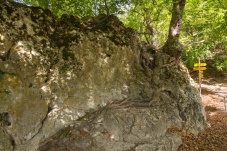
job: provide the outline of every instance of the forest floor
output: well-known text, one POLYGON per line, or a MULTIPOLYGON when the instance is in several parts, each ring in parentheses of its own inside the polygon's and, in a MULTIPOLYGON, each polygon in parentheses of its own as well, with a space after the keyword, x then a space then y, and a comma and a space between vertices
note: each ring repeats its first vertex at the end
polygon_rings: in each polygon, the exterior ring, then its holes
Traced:
MULTIPOLYGON (((227 151, 227 111, 225 111, 224 103, 224 99, 220 96, 224 96, 227 97, 227 77, 225 76, 210 76, 209 78, 207 77, 203 78, 202 83, 202 99, 203 105, 205 109, 207 118, 207 122, 209 123, 210 127, 196 136, 192 134, 187 132, 183 134, 182 133, 183 140, 183 144, 179 147, 179 151, 227 151)), ((198 88, 198 78, 197 74, 193 73, 192 76, 196 83, 198 88)), ((227 103, 227 99, 226 97, 226 101, 227 103)))

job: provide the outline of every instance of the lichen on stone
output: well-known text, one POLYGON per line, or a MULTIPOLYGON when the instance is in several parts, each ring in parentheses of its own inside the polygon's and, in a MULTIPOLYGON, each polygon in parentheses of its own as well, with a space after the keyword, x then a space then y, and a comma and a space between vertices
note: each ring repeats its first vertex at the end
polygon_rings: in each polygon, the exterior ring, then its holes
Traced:
POLYGON ((183 65, 176 67, 174 59, 165 53, 158 52, 142 41, 136 32, 126 27, 114 16, 99 15, 85 22, 74 16, 64 16, 57 18, 50 11, 35 7, 29 7, 6 1, 0 0, 0 27, 0 83, 0 114, 9 114, 12 124, 4 126, 4 134, 0 129, 0 137, 8 138, 0 143, 0 148, 6 144, 15 150, 46 150, 57 146, 59 151, 66 146, 71 146, 73 150, 134 150, 156 150, 161 148, 165 150, 176 150, 181 142, 181 136, 167 132, 170 128, 186 129, 196 134, 206 127, 204 111, 197 90, 190 84, 190 77, 186 69, 183 65), (51 144, 54 138, 55 143, 51 144))

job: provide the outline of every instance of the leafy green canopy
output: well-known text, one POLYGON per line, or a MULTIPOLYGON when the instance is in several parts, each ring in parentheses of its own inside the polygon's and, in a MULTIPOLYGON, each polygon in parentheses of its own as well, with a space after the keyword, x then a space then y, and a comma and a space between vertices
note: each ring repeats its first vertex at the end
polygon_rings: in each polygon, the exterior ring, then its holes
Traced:
POLYGON ((129 0, 13 0, 15 1, 29 5, 42 7, 42 8, 46 9, 50 9, 55 15, 60 16, 64 14, 72 15, 76 15, 80 17, 85 19, 91 16, 96 16, 96 15, 105 13, 106 14, 120 14, 124 12, 122 11, 127 9, 125 8, 132 2, 129 0))
MULTIPOLYGON (((76 15, 86 20, 90 16, 94 16, 102 13, 109 14, 114 14, 119 16, 126 26, 133 28, 138 31, 147 42, 154 40, 153 36, 147 29, 148 24, 157 31, 158 47, 163 45, 168 37, 168 32, 170 20, 171 18, 172 0, 14 0, 29 5, 36 6, 40 6, 46 9, 50 9, 55 15, 60 16, 63 14, 71 14, 76 15)), ((193 63, 197 62, 199 56, 203 60, 212 58, 216 53, 222 53, 221 58, 217 58, 216 65, 220 70, 227 70, 226 52, 227 44, 227 0, 187 0, 183 17, 183 26, 180 37, 180 41, 184 44, 184 53, 182 54, 182 58, 189 67, 192 67, 193 63)))
POLYGON ((169 24, 171 17, 172 1, 168 0, 152 0, 154 1, 148 0, 133 0, 132 2, 133 4, 131 8, 127 14, 120 15, 121 20, 125 23, 126 26, 131 27, 135 29, 141 34, 144 36, 148 43, 153 38, 149 36, 151 35, 147 29, 147 18, 148 16, 150 21, 150 25, 151 25, 156 29, 158 38, 158 46, 162 46, 167 39, 168 38, 168 34, 169 24))
MULTIPOLYGON (((182 56, 186 63, 191 66, 199 57, 204 60, 211 58, 218 53, 222 53, 222 54, 226 53, 227 43, 227 10, 225 6, 227 6, 227 0, 188 0, 185 10, 183 30, 182 36, 182 40, 186 46, 186 50, 182 56)), ((227 69, 227 66, 222 69, 227 69)))
MULTIPOLYGON (((192 68, 194 63, 198 61, 198 57, 205 61, 207 59, 211 59, 218 53, 222 53, 221 58, 215 58, 216 64, 215 62, 216 67, 220 70, 227 70, 227 55, 226 57, 227 49, 227 0, 187 0, 187 3, 185 7, 183 18, 183 28, 181 32, 180 40, 184 45, 184 51, 182 55, 182 58, 188 66, 192 68)), ((145 9, 149 9, 149 14, 151 18, 153 25, 157 30, 159 42, 159 45, 163 45, 166 40, 168 35, 168 31, 169 21, 171 17, 171 1, 165 0, 158 1, 156 0, 151 1, 149 0, 133 0, 134 6, 130 10, 128 14, 121 15, 123 22, 128 26, 138 30, 141 34, 145 32, 145 21, 144 17, 146 16, 145 9)))

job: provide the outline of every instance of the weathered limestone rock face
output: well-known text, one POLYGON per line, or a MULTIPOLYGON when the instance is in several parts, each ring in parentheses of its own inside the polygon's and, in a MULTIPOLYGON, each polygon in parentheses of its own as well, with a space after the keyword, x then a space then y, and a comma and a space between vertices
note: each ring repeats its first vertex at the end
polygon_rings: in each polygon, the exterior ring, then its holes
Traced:
POLYGON ((127 29, 116 17, 101 15, 86 24, 75 17, 64 16, 60 19, 53 16, 49 11, 38 8, 32 8, 0 0, 0 110, 0 150, 9 151, 13 150, 18 151, 53 150, 55 146, 59 150, 80 150, 115 151, 130 150, 141 151, 164 150, 176 150, 181 143, 181 136, 170 130, 187 130, 196 134, 206 126, 201 100, 196 89, 191 85, 189 76, 186 69, 182 65, 176 68, 174 59, 163 53, 148 49, 140 40, 133 30, 127 29), (53 135, 56 140, 52 141, 47 140, 53 135))

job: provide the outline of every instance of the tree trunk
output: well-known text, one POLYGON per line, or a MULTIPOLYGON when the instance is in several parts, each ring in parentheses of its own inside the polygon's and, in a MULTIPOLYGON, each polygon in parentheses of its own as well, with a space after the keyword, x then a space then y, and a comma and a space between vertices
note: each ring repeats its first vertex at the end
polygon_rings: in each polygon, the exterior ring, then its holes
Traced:
POLYGON ((151 43, 154 48, 157 49, 158 47, 158 36, 157 31, 153 25, 152 26, 152 21, 150 16, 148 10, 145 9, 146 17, 145 15, 146 29, 147 31, 152 37, 151 43))
POLYGON ((176 58, 177 62, 178 61, 180 57, 183 50, 183 46, 179 41, 180 32, 182 25, 182 17, 186 1, 187 0, 173 0, 172 15, 172 16, 169 28, 169 33, 168 38, 164 46, 163 47, 163 51, 171 56, 176 58))

